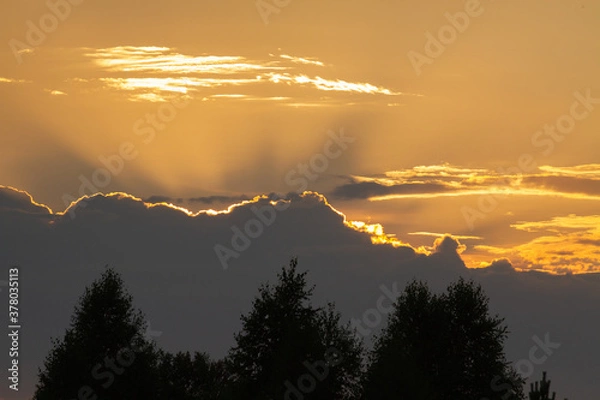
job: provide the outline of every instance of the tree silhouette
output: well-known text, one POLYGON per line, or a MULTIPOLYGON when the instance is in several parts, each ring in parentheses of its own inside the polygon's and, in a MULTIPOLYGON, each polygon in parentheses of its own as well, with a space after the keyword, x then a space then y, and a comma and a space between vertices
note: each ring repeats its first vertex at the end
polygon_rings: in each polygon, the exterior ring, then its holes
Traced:
POLYGON ((159 376, 159 386, 158 395, 159 399, 196 400, 213 400, 224 398, 228 384, 224 361, 211 361, 207 354, 196 352, 193 356, 188 352, 180 352, 174 355, 167 353, 162 353, 158 368, 159 376))
MULTIPOLYGON (((149 400, 354 400, 360 398, 367 400, 524 400, 523 380, 506 361, 503 346, 508 332, 502 318, 490 315, 488 299, 479 285, 462 279, 450 285, 444 293, 434 295, 424 283, 415 281, 409 284, 397 300, 387 326, 377 338, 369 358, 367 371, 363 371, 363 346, 357 335, 341 319, 333 304, 318 309, 311 304, 314 288, 307 285, 306 272, 298 272, 296 258, 282 269, 275 285, 263 284, 253 302, 251 311, 241 317, 242 329, 235 337, 236 344, 224 361, 212 361, 207 354, 183 352, 172 354, 157 350, 146 334, 150 334, 140 311, 136 310, 119 274, 108 267, 100 278, 84 290, 63 338, 53 340, 53 346, 40 371, 34 400, 77 399, 93 400, 142 398, 149 400)), ((531 385, 529 400, 556 400, 555 392, 550 398, 550 383, 544 371, 542 380, 531 385)))
POLYGON ((235 336, 236 344, 231 350, 228 359, 235 386, 235 399, 285 399, 289 400, 314 399, 349 399, 358 394, 360 381, 362 346, 347 326, 340 326, 340 317, 331 304, 326 309, 314 308, 310 303, 314 287, 307 287, 306 272, 297 273, 297 259, 292 259, 288 267, 284 267, 278 275, 278 283, 274 286, 263 284, 249 314, 242 316, 243 329, 235 336))
POLYGON ((426 284, 415 281, 409 284, 396 302, 394 312, 390 315, 387 326, 376 340, 365 379, 364 399, 378 399, 443 400, 520 399, 524 398, 522 387, 523 382, 505 360, 503 345, 507 335, 507 329, 499 317, 489 315, 488 300, 480 286, 462 279, 449 286, 446 293, 438 295, 432 294, 426 284))
POLYGON ((39 370, 39 380, 34 397, 35 400, 78 399, 125 399, 138 398, 151 399, 156 398, 156 368, 157 354, 152 343, 144 336, 146 327, 142 314, 133 308, 131 296, 126 292, 120 275, 111 268, 107 268, 99 279, 86 288, 75 309, 70 325, 62 340, 53 340, 53 346, 44 363, 44 370, 39 370))
POLYGON ((546 372, 543 372, 543 376, 541 381, 530 384, 530 388, 529 399, 532 400, 556 400, 556 393, 554 392, 552 393, 552 397, 550 397, 550 387, 551 381, 546 379, 546 372))

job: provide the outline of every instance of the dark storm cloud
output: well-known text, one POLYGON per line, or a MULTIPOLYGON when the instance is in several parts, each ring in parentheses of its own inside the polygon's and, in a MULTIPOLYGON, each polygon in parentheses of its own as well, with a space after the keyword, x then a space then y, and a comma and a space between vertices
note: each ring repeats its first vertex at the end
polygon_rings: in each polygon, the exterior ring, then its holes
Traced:
POLYGON ((169 203, 178 204, 183 202, 183 198, 173 198, 168 196, 154 195, 144 199, 143 198, 144 202, 151 203, 169 203))
POLYGON ((251 199, 247 195, 234 196, 221 196, 217 195, 211 196, 204 196, 188 198, 175 198, 167 196, 153 195, 143 200, 149 203, 169 203, 176 204, 193 203, 197 203, 205 205, 220 204, 231 204, 251 199))
MULTIPOLYGON (((543 336, 547 333, 563 346, 542 366, 575 385, 587 386, 600 374, 600 348, 596 336, 599 328, 600 281, 596 275, 553 276, 537 273, 507 273, 510 261, 494 261, 490 269, 468 270, 460 256, 465 247, 452 236, 437 237, 430 254, 420 253, 410 246, 373 245, 369 235, 351 228, 343 215, 332 208, 324 197, 311 193, 290 195, 287 209, 276 212, 272 223, 264 225, 261 235, 249 239, 250 245, 229 261, 229 268, 224 271, 214 251, 217 243, 233 249, 232 238, 237 229, 243 232, 248 221, 260 219, 257 213, 273 210, 272 201, 280 198, 274 194, 232 207, 228 212, 189 214, 173 206, 149 204, 126 194, 98 195, 86 199, 86 207, 79 208, 75 219, 59 214, 51 215, 24 193, 5 188, 0 191, 0 266, 20 265, 23 271, 22 282, 28 293, 23 298, 23 308, 28 310, 28 335, 23 337, 22 376, 25 382, 34 382, 35 373, 51 345, 50 337, 60 337, 68 325, 73 308, 85 285, 98 277, 105 265, 111 264, 121 272, 134 297, 137 306, 144 311, 153 329, 164 331, 158 345, 169 351, 183 350, 206 351, 217 357, 223 356, 233 342, 233 334, 240 329, 239 315, 248 310, 261 282, 274 279, 276 272, 294 256, 299 256, 300 268, 309 270, 308 280, 316 285, 315 303, 335 302, 345 319, 360 318, 365 311, 375 306, 382 284, 391 285, 396 281, 399 288, 415 278, 427 281, 434 290, 440 290, 461 275, 481 282, 490 298, 492 310, 505 317, 511 333, 507 348, 508 357, 515 361, 529 356, 533 335, 543 336), (571 365, 587 365, 575 372, 571 365)), ((24 392, 34 390, 31 383, 24 392)))
POLYGON ((10 187, 0 186, 0 211, 3 212, 15 211, 30 214, 39 214, 46 215, 50 214, 50 210, 45 206, 35 203, 30 195, 27 193, 10 187))
POLYGON ((385 185, 373 181, 369 182, 353 182, 336 187, 333 191, 333 195, 337 198, 349 200, 352 199, 367 199, 372 197, 389 195, 394 194, 407 194, 430 193, 436 193, 452 191, 453 189, 443 184, 437 183, 413 183, 389 185, 385 185))
POLYGON ((244 195, 239 196, 216 196, 196 197, 188 199, 189 202, 194 203, 199 203, 209 205, 216 203, 227 203, 232 204, 241 201, 249 200, 250 198, 244 195))
POLYGON ((501 259, 496 259, 492 261, 488 267, 485 269, 490 272, 503 273, 511 273, 515 272, 514 268, 510 260, 506 258, 499 258, 501 259))

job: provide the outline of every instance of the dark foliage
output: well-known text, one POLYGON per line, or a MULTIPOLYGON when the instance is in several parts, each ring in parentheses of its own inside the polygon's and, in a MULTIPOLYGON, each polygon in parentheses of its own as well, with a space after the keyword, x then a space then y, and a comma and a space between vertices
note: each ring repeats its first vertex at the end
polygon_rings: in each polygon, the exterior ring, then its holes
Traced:
POLYGON ((546 372, 543 372, 543 376, 541 381, 533 383, 531 383, 530 387, 529 400, 556 400, 556 393, 552 391, 552 396, 550 396, 550 389, 551 381, 546 379, 546 372))
POLYGON ((236 346, 230 351, 229 364, 235 382, 236 398, 253 399, 351 399, 359 392, 362 346, 347 326, 340 325, 340 317, 331 304, 327 309, 314 308, 309 302, 314 288, 307 286, 306 272, 297 273, 297 262, 294 258, 278 275, 278 283, 274 286, 267 284, 262 286, 249 314, 242 317, 243 330, 235 336, 236 346))
POLYGON ((508 332, 501 318, 489 315, 488 300, 479 286, 461 279, 447 289, 446 293, 439 295, 432 294, 424 283, 414 282, 408 285, 396 304, 387 326, 376 341, 366 376, 364 399, 446 400, 523 399, 522 381, 510 367, 504 357, 503 344, 508 332))
MULTIPOLYGON (((207 354, 183 352, 172 354, 157 350, 146 334, 146 325, 141 313, 133 308, 131 296, 126 292, 120 275, 110 268, 84 292, 77 305, 69 327, 62 339, 53 341, 53 346, 41 370, 34 400, 76 399, 101 400, 109 399, 184 400, 366 400, 524 400, 523 380, 506 361, 503 348, 508 331, 501 318, 490 315, 488 299, 479 285, 462 279, 448 287, 445 293, 434 295, 424 283, 414 281, 408 285, 396 302, 387 326, 376 340, 365 371, 362 342, 342 321, 332 303, 323 308, 314 307, 311 302, 314 287, 308 285, 305 272, 298 272, 297 259, 292 259, 288 267, 281 268, 276 285, 266 284, 261 286, 248 314, 242 316, 242 330, 235 335, 236 344, 224 360, 212 361, 207 354)), ((550 382, 544 373, 542 380, 531 385, 529 400, 554 400, 556 395, 550 396, 550 382)))
POLYGON ((162 353, 158 368, 159 382, 158 399, 199 400, 214 400, 224 398, 227 393, 228 381, 228 375, 223 361, 211 361, 208 355, 196 352, 193 356, 188 352, 180 352, 174 355, 167 353, 162 353))
POLYGON ((112 269, 107 269, 98 280, 86 289, 75 310, 71 323, 62 340, 53 340, 53 347, 44 364, 44 369, 39 371, 39 380, 34 397, 37 400, 74 399, 80 398, 101 399, 127 399, 136 398, 153 399, 155 394, 157 352, 145 336, 146 325, 140 312, 133 309, 131 296, 124 289, 121 277, 112 269))

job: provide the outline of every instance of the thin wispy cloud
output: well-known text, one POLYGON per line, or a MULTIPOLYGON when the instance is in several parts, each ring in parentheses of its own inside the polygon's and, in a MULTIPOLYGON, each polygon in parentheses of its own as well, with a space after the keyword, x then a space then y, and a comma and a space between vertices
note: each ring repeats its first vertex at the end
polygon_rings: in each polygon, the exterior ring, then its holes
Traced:
POLYGON ((325 91, 335 91, 359 93, 372 94, 381 94, 389 96, 396 95, 401 95, 404 93, 395 93, 385 88, 375 86, 368 83, 354 83, 341 80, 329 80, 319 77, 311 78, 305 75, 296 75, 272 73, 268 75, 271 82, 276 83, 293 83, 301 85, 310 85, 317 89, 325 91))
POLYGON ((419 231, 421 232, 411 232, 406 234, 416 236, 422 236, 437 237, 442 238, 446 236, 450 235, 456 239, 463 240, 483 240, 483 238, 478 236, 466 235, 460 235, 444 233, 444 234, 440 233, 428 232, 419 231))
POLYGON ((145 78, 101 78, 100 81, 110 88, 128 91, 142 90, 155 91, 156 93, 167 92, 187 93, 202 88, 211 88, 223 86, 236 86, 259 82, 260 78, 238 79, 206 78, 185 77, 181 78, 173 77, 147 77, 145 78))
POLYGON ((60 90, 52 89, 45 89, 44 91, 49 94, 53 96, 65 96, 68 94, 60 90))
POLYGON ((84 55, 90 58, 99 66, 109 71, 120 72, 141 72, 164 73, 182 75, 198 73, 231 74, 253 71, 269 71, 285 69, 286 67, 277 65, 273 62, 263 62, 250 60, 240 56, 220 56, 212 55, 192 56, 179 53, 172 49, 165 47, 139 47, 124 46, 92 50, 84 55))
POLYGON ((543 231, 558 232, 571 229, 574 230, 593 231, 600 230, 600 215, 584 216, 579 216, 575 214, 571 214, 567 216, 559 216, 545 221, 521 222, 511 225, 514 229, 530 232, 538 232, 543 231))
POLYGON ((343 199, 367 199, 371 201, 381 201, 399 199, 418 199, 488 195, 505 196, 546 196, 578 200, 600 201, 600 165, 592 164, 564 167, 542 166, 530 173, 505 173, 483 168, 469 168, 443 164, 442 165, 420 166, 387 172, 378 176, 348 176, 349 183, 337 186, 332 193, 337 197, 343 199))
MULTIPOLYGON (((319 61, 314 58, 310 58, 296 57, 284 54, 283 54, 279 56, 280 58, 289 60, 295 63, 310 65, 320 66, 322 67, 326 65, 323 62, 319 61)), ((269 55, 273 56, 272 54, 269 55)))
MULTIPOLYGON (((313 57, 301 57, 284 54, 277 56, 270 54, 270 58, 262 60, 230 55, 195 55, 183 54, 174 49, 166 47, 147 47, 120 46, 109 48, 93 49, 87 48, 81 49, 83 57, 91 61, 92 67, 108 75, 97 80, 105 90, 123 92, 130 101, 167 101, 177 94, 183 93, 207 98, 214 97, 237 99, 244 98, 255 100, 277 101, 283 105, 347 105, 349 100, 341 94, 389 96, 421 96, 417 94, 406 93, 367 82, 355 82, 335 76, 327 79, 326 74, 334 74, 325 63, 313 57), (234 94, 218 92, 231 87, 244 87, 234 94), (326 99, 319 92, 331 92, 330 96, 340 93, 340 98, 326 99), (303 90, 300 98, 297 90, 303 90)), ((89 79, 81 78, 75 83, 90 83, 89 79)), ((360 102, 356 98, 353 103, 360 102)))
POLYGON ((0 83, 13 84, 18 84, 31 83, 31 81, 21 79, 17 79, 2 77, 0 75, 0 83))
POLYGON ((596 178, 600 179, 600 164, 587 164, 585 165, 581 165, 569 167, 555 167, 546 165, 544 166, 540 166, 539 169, 549 175, 556 176, 573 176, 591 178, 596 178))

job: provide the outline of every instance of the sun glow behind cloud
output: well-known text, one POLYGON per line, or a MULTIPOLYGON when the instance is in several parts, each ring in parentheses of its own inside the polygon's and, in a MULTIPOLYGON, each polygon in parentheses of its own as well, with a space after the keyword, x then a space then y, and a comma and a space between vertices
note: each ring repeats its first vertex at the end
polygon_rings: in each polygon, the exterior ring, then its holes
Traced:
POLYGON ((445 234, 440 233, 426 232, 409 232, 408 235, 423 236, 429 236, 433 237, 442 238, 448 235, 460 240, 483 240, 483 238, 478 236, 466 235, 457 235, 445 233, 445 234))
POLYGON ((580 177, 600 179, 600 164, 587 164, 585 165, 581 165, 569 167, 555 167, 547 165, 541 166, 538 168, 549 176, 575 176, 580 177))
POLYGON ((558 197, 567 199, 582 200, 600 201, 600 195, 594 195, 571 193, 564 193, 551 190, 528 188, 513 188, 489 187, 489 188, 474 190, 464 190, 446 193, 426 193, 404 194, 394 194, 382 196, 376 196, 369 199, 372 201, 381 201, 399 199, 429 199, 447 197, 482 196, 488 195, 501 196, 531 196, 554 197, 558 197))
POLYGON ((390 245, 394 247, 407 246, 411 246, 408 244, 403 242, 398 239, 392 234, 385 234, 382 224, 369 224, 365 222, 361 221, 347 221, 346 225, 359 232, 365 233, 369 235, 372 243, 375 244, 386 245, 390 245))
POLYGON ((349 183, 337 187, 335 192, 339 197, 354 198, 365 198, 371 201, 381 201, 403 199, 433 199, 437 198, 493 195, 499 199, 508 196, 551 197, 575 200, 600 201, 600 164, 579 165, 568 167, 541 166, 531 173, 508 173, 481 168, 466 168, 445 164, 441 165, 419 166, 402 170, 389 171, 380 176, 348 176, 349 183))
MULTIPOLYGON (((268 196, 264 195, 258 195, 251 199, 242 201, 229 205, 226 209, 220 210, 208 209, 204 209, 194 212, 184 207, 178 206, 169 201, 147 202, 142 199, 130 194, 122 192, 113 192, 105 194, 99 193, 90 196, 86 195, 79 198, 74 201, 63 211, 54 213, 50 208, 44 205, 35 203, 32 196, 24 191, 18 191, 29 198, 33 204, 40 207, 44 207, 50 215, 64 216, 69 215, 71 211, 75 211, 79 208, 86 208, 88 203, 95 198, 100 197, 119 200, 128 199, 140 204, 149 209, 162 207, 178 211, 189 217, 196 217, 200 215, 206 215, 215 216, 223 214, 229 214, 241 207, 267 200, 271 206, 276 206, 280 202, 290 202, 291 200, 286 198, 272 199, 268 196)), ((390 245, 394 247, 400 247, 402 246, 412 248, 410 244, 402 242, 392 234, 386 234, 382 225, 377 223, 371 224, 361 221, 349 221, 345 214, 334 208, 327 200, 325 196, 316 192, 307 191, 296 196, 322 203, 327 207, 340 216, 344 225, 350 229, 368 235, 372 243, 378 245, 390 245)), ((418 253, 428 254, 430 252, 424 248, 414 249, 418 253)), ((17 191, 17 189, 0 185, 0 189, 8 189, 17 191)), ((53 224, 54 220, 50 219, 48 223, 53 224)))
MULTIPOLYGON (((461 225, 441 225, 458 233, 451 236, 456 239, 483 241, 469 249, 462 257, 470 268, 496 266, 523 271, 535 270, 555 274, 600 272, 600 218, 596 215, 579 215, 555 216, 553 209, 540 206, 541 201, 572 208, 593 211, 600 200, 600 164, 590 164, 567 166, 556 166, 544 165, 525 173, 506 172, 501 169, 475 168, 446 164, 436 165, 425 165, 391 171, 379 175, 363 176, 352 175, 346 178, 349 182, 334 188, 333 195, 341 199, 380 202, 395 200, 414 204, 414 200, 429 199, 432 205, 448 202, 456 205, 455 215, 460 217, 462 206, 475 207, 475 212, 482 212, 478 227, 482 231, 472 230, 473 234, 466 234, 468 225, 458 217, 461 225), (483 212, 477 208, 480 199, 486 199, 487 204, 514 207, 518 209, 518 215, 526 217, 535 211, 539 215, 550 215, 549 219, 516 221, 511 210, 483 212), (517 240, 498 236, 492 228, 506 230, 509 235, 511 230, 519 231, 517 240), (506 257, 511 261, 507 264, 499 261, 490 263, 491 258, 506 257)), ((406 234, 413 236, 432 236, 440 238, 444 234, 415 230, 406 234)), ((431 226, 438 226, 437 222, 430 221, 431 226)))
POLYGON ((526 243, 512 247, 505 247, 482 245, 475 246, 476 249, 491 254, 508 257, 512 260, 516 267, 521 270, 537 270, 555 274, 574 273, 595 273, 600 272, 600 215, 589 215, 585 216, 572 214, 565 216, 557 216, 550 220, 538 221, 524 221, 511 225, 513 229, 540 234, 538 236, 526 243))

